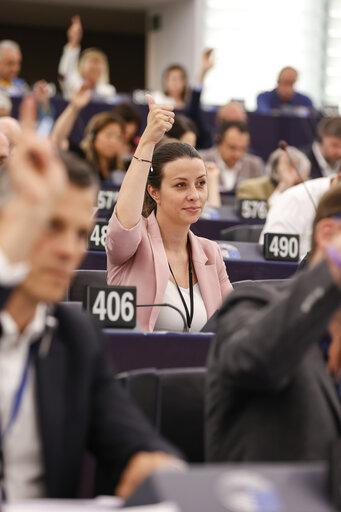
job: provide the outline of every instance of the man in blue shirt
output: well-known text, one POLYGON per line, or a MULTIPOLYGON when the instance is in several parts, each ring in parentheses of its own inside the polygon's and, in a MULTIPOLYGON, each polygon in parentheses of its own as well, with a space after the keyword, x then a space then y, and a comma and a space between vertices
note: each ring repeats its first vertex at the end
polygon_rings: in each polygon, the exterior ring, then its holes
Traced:
POLYGON ((294 85, 298 77, 298 72, 293 68, 288 66, 282 69, 279 74, 276 89, 260 93, 257 98, 257 112, 264 114, 269 114, 275 111, 279 111, 283 113, 299 115, 304 117, 309 115, 310 111, 314 109, 311 99, 307 96, 295 91, 294 85))

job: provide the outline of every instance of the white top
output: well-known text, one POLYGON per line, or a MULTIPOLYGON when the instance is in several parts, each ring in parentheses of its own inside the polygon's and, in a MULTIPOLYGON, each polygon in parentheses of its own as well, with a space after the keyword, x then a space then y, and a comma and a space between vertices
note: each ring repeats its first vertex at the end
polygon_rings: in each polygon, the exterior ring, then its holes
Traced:
POLYGON ((327 162, 322 153, 320 147, 319 143, 315 140, 312 145, 312 150, 317 161, 321 169, 322 175, 322 176, 327 177, 331 175, 333 175, 338 172, 339 165, 340 161, 339 161, 333 166, 332 166, 327 162))
POLYGON ((268 213, 265 224, 259 239, 260 244, 264 244, 264 233, 297 234, 300 236, 300 259, 304 258, 307 253, 311 248, 312 226, 316 211, 315 209, 324 193, 329 190, 332 177, 325 177, 314 179, 292 187, 285 191, 277 198, 275 203, 271 208, 268 213), (309 195, 306 189, 308 189, 310 196, 309 195))
MULTIPOLYGON (((4 485, 7 499, 11 501, 34 498, 44 497, 46 493, 44 482, 45 473, 37 414, 35 372, 31 365, 17 417, 5 437, 3 443, 4 471, 5 476, 4 485)), ((13 402, 13 398, 21 382, 30 344, 41 336, 46 322, 46 305, 42 304, 37 307, 35 316, 22 334, 18 333, 18 328, 12 317, 5 311, 0 311, 0 319, 3 331, 0 346, 0 410, 1 432, 7 424, 13 402)))
MULTIPOLYGON (((183 320, 177 311, 169 307, 161 307, 157 320, 155 324, 154 331, 177 331, 184 332, 184 324, 183 320)), ((207 321, 207 312, 201 294, 199 285, 197 282, 193 287, 193 294, 194 312, 190 332, 199 332, 206 323, 207 321)), ((186 320, 186 313, 178 291, 176 285, 170 281, 168 282, 162 303, 169 303, 180 309, 186 320)), ((182 293, 189 312, 190 312, 190 297, 189 288, 185 289, 186 288, 179 287, 182 293)))
MULTIPOLYGON (((60 85, 65 99, 70 99, 73 92, 79 90, 84 81, 78 71, 78 63, 80 52, 80 47, 72 48, 67 45, 65 45, 61 59, 59 63, 58 72, 60 76, 60 85)), ((93 91, 93 96, 108 98, 116 95, 116 90, 114 86, 110 84, 99 82, 93 91)))

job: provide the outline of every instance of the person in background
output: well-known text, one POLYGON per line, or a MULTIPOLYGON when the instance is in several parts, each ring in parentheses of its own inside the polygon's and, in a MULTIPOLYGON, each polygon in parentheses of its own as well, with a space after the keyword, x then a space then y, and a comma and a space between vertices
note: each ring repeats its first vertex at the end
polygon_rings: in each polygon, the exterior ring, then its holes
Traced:
POLYGON ((331 175, 337 173, 340 168, 341 162, 341 117, 322 118, 317 127, 317 139, 309 146, 301 149, 308 157, 311 163, 311 171, 310 178, 326 177, 331 175))
POLYGON ((155 146, 173 124, 174 114, 172 105, 155 105, 153 98, 148 94, 149 112, 146 127, 122 184, 116 206, 109 222, 106 241, 108 284, 137 286, 137 304, 156 304, 155 307, 138 308, 137 319, 143 331, 164 330, 179 331, 188 330, 199 331, 232 289, 218 245, 207 239, 196 237, 190 230, 191 224, 197 221, 204 207, 207 197, 207 180, 205 166, 197 151, 190 145, 180 142, 166 143, 154 152, 155 146), (170 303, 184 313, 184 322, 179 313, 170 308, 159 308, 159 303, 170 303))
POLYGON ((201 156, 205 162, 214 162, 220 170, 220 184, 223 190, 232 191, 239 183, 245 179, 254 178, 264 175, 264 164, 261 158, 247 153, 250 139, 250 136, 247 124, 235 121, 221 123, 219 127, 216 136, 216 145, 210 149, 200 151, 201 156))
POLYGON ((234 291, 226 300, 217 316, 216 337, 210 348, 206 394, 206 460, 210 462, 261 462, 274 463, 279 462, 328 461, 333 449, 332 443, 340 439, 341 419, 339 376, 341 365, 341 184, 330 189, 322 198, 317 209, 313 229, 312 251, 309 262, 309 269, 299 272, 295 278, 287 280, 280 284, 275 283, 247 285, 234 291), (327 362, 322 349, 328 337, 327 362))
POLYGON ((0 92, 0 117, 9 116, 11 115, 12 107, 12 102, 9 96, 5 93, 1 91, 0 92))
POLYGON ((219 107, 216 113, 215 123, 218 127, 222 122, 238 121, 243 123, 247 123, 247 114, 244 107, 242 106, 240 102, 234 101, 232 100, 226 104, 219 107))
POLYGON ((10 40, 2 40, 0 43, 0 91, 1 89, 12 95, 20 95, 27 91, 28 87, 26 83, 23 79, 19 78, 19 74, 21 69, 22 55, 19 44, 14 41, 10 40))
POLYGON ((72 22, 67 32, 67 37, 68 41, 64 48, 58 69, 59 79, 63 95, 66 99, 70 99, 73 92, 79 90, 85 81, 88 85, 89 89, 91 89, 93 97, 99 97, 106 98, 114 96, 117 93, 115 87, 109 83, 109 68, 107 56, 101 51, 95 48, 89 48, 84 50, 80 56, 80 44, 82 39, 83 31, 80 16, 77 15, 72 17, 72 22))
POLYGON ((239 199, 255 199, 268 201, 268 206, 271 207, 282 193, 289 188, 309 179, 311 165, 306 155, 294 147, 288 146, 285 151, 279 148, 271 153, 265 167, 266 176, 245 180, 238 185, 235 196, 239 199), (293 163, 299 171, 300 177, 289 159, 288 152, 293 163))
POLYGON ((167 133, 166 137, 168 137, 179 140, 181 142, 185 142, 189 144, 194 147, 196 147, 197 135, 197 129, 193 121, 187 117, 181 114, 177 114, 174 120, 173 126, 167 133))
POLYGON ((275 203, 269 211, 262 231, 260 236, 259 243, 263 246, 265 233, 272 233, 295 234, 299 235, 299 247, 300 259, 303 259, 310 250, 312 237, 312 226, 317 206, 323 195, 332 187, 338 185, 341 180, 341 171, 337 175, 309 180, 294 187, 289 188, 278 197, 275 203))
POLYGON ((10 149, 16 146, 21 135, 21 128, 20 124, 17 120, 12 117, 8 116, 3 116, 5 117, 0 117, 0 132, 6 136, 8 140, 10 145, 10 149))
POLYGON ((123 102, 113 108, 113 112, 120 116, 124 120, 125 124, 125 128, 124 139, 125 148, 124 152, 126 156, 126 160, 131 159, 131 154, 135 152, 139 139, 137 135, 141 127, 142 122, 142 118, 141 114, 139 110, 133 103, 127 102, 123 102))
POLYGON ((297 70, 290 66, 286 66, 279 73, 277 81, 277 86, 274 90, 261 93, 257 96, 257 112, 263 114, 268 114, 281 112, 291 114, 295 114, 304 116, 308 116, 314 112, 314 107, 311 99, 307 96, 296 91, 294 87, 298 77, 298 74, 297 70))
POLYGON ((94 115, 88 122, 85 129, 83 138, 79 146, 69 143, 68 138, 79 113, 89 102, 91 97, 91 93, 87 84, 83 84, 80 90, 73 93, 71 100, 65 109, 56 121, 51 136, 55 144, 60 148, 67 148, 76 153, 81 157, 86 159, 98 174, 102 181, 118 180, 118 185, 122 181, 125 169, 123 157, 124 153, 124 136, 125 124, 123 119, 113 112, 102 112, 94 115))

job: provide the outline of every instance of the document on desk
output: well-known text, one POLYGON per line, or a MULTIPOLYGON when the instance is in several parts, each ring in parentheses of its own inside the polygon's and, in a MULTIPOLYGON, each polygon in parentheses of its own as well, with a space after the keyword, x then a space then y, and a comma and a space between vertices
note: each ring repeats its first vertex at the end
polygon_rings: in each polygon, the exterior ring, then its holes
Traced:
POLYGON ((3 506, 3 511, 6 512, 107 512, 111 510, 117 512, 181 512, 178 506, 174 503, 166 502, 158 504, 138 507, 122 508, 122 501, 118 498, 116 499, 111 497, 108 499, 80 500, 49 500, 45 499, 39 500, 33 500, 22 502, 8 503, 3 506))

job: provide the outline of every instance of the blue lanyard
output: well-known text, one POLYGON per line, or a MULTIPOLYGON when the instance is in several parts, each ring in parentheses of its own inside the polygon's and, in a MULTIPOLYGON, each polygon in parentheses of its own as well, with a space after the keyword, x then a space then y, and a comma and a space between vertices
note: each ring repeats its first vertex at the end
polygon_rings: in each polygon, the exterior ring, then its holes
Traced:
POLYGON ((31 359, 32 349, 31 351, 32 345, 30 345, 27 355, 21 379, 13 400, 10 415, 6 427, 2 430, 0 438, 1 445, 4 439, 13 425, 17 417, 20 407, 22 400, 23 395, 27 382, 29 370, 31 359))
POLYGON ((4 472, 4 465, 2 445, 3 445, 3 441, 13 425, 17 417, 20 407, 22 400, 23 395, 27 382, 32 352, 32 345, 30 345, 28 351, 20 382, 13 399, 10 415, 6 426, 1 433, 0 438, 0 478, 0 485, 1 501, 6 503, 7 499, 6 492, 3 484, 4 472))

